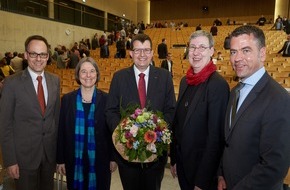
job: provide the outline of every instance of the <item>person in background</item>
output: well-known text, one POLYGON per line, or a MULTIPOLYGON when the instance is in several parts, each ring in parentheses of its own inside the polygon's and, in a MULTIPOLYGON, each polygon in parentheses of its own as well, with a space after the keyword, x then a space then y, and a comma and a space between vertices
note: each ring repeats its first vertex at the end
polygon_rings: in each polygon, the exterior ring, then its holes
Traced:
POLYGON ((181 80, 174 120, 172 125, 173 137, 173 141, 170 147, 171 171, 173 178, 177 177, 181 190, 216 190, 217 184, 217 177, 216 173, 219 165, 224 143, 223 138, 223 131, 224 121, 229 95, 229 86, 225 79, 216 71, 216 67, 211 59, 214 53, 214 41, 211 34, 203 30, 199 30, 191 34, 189 41, 189 60, 190 66, 186 75, 181 80))
POLYGON ((15 73, 14 69, 9 65, 7 65, 7 58, 5 57, 1 54, 0 55, 0 75, 4 77, 4 78, 15 73))
POLYGON ((256 26, 246 25, 237 28, 231 33, 230 42, 231 46, 230 53, 230 60, 235 71, 240 80, 237 86, 232 89, 226 114, 225 121, 225 146, 219 171, 218 190, 244 190, 248 189, 261 190, 282 190, 283 182, 289 168, 290 152, 290 97, 287 91, 267 73, 264 66, 266 58, 266 47, 265 36, 262 30, 256 26), (236 97, 239 95, 238 102, 236 97))
POLYGON ((57 63, 57 68, 59 69, 63 69, 67 68, 69 61, 70 61, 68 57, 65 57, 65 53, 66 54, 63 50, 59 50, 58 52, 57 63))
POLYGON ((19 57, 17 52, 15 52, 13 53, 14 57, 15 58, 11 59, 11 63, 10 64, 13 69, 15 72, 16 73, 17 73, 23 70, 23 59, 19 57))
POLYGON ((6 78, 5 78, 0 101, 0 135, 4 165, 9 176, 14 179, 16 190, 53 190, 54 186, 54 174, 56 167, 56 149, 57 133, 60 105, 60 81, 58 77, 44 70, 46 66, 49 57, 48 50, 48 41, 43 37, 38 35, 34 35, 27 38, 25 42, 25 57, 28 61, 28 66, 25 70, 6 78))
POLYGON ((100 78, 100 72, 96 62, 91 57, 81 59, 75 69, 75 75, 76 81, 80 84, 80 88, 64 95, 61 100, 60 118, 58 131, 57 150, 57 164, 59 173, 67 177, 67 190, 82 189, 87 189, 110 190, 111 173, 116 169, 116 163, 112 162, 110 163, 113 146, 110 133, 107 127, 105 117, 105 108, 107 97, 106 93, 96 88, 96 84, 100 78))
MULTIPOLYGON (((120 107, 125 109, 129 104, 138 104, 142 108, 149 105, 152 111, 158 111, 162 112, 165 120, 168 124, 171 124, 173 117, 175 105, 175 97, 173 83, 170 73, 161 68, 149 66, 153 56, 152 43, 150 37, 144 34, 138 34, 133 37, 131 44, 131 51, 129 52, 134 62, 133 66, 115 72, 111 84, 107 102, 106 111, 107 124, 112 134, 119 123, 121 118, 120 111, 120 107), (137 85, 140 77, 139 74, 144 75, 146 94, 146 100, 145 105, 141 104, 138 93, 138 87, 137 85)), ((124 190, 161 190, 161 182, 163 178, 165 166, 167 162, 167 153, 165 153, 159 157, 157 161, 146 163, 135 163, 124 160, 115 149, 115 159, 118 164, 119 172, 122 184, 124 190)))
POLYGON ((290 57, 290 35, 287 35, 287 41, 285 41, 283 47, 276 53, 279 54, 282 52, 282 56, 285 57, 290 57))
POLYGON ((210 32, 212 36, 217 36, 218 30, 216 23, 214 23, 210 29, 210 32))
POLYGON ((99 43, 98 33, 95 33, 94 37, 93 35, 92 44, 92 50, 94 50, 100 46, 99 43))
POLYGON ((173 69, 172 71, 173 66, 172 55, 171 53, 168 53, 166 57, 166 59, 161 62, 161 68, 163 68, 167 70, 171 73, 171 76, 173 76, 173 69))
POLYGON ((166 59, 166 55, 168 54, 167 43, 166 45, 166 40, 167 39, 163 38, 161 43, 159 44, 157 49, 158 51, 158 58, 161 59, 166 59))
POLYGON ((256 24, 260 26, 264 26, 265 25, 267 21, 265 17, 263 16, 265 15, 261 15, 261 16, 258 20, 256 24))
POLYGON ((196 26, 196 31, 201 30, 202 30, 201 26, 203 25, 199 24, 196 26))

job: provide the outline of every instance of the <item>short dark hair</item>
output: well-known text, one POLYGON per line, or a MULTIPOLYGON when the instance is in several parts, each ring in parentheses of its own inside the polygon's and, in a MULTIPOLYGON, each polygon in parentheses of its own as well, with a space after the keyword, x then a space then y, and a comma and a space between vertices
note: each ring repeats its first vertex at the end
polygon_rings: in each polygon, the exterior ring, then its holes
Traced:
POLYGON ((46 38, 42 37, 44 36, 37 35, 33 35, 29 37, 28 37, 25 42, 25 51, 28 51, 28 47, 30 42, 33 40, 37 40, 42 41, 46 44, 47 50, 48 52, 48 46, 49 46, 47 41, 46 38))
POLYGON ((150 43, 150 48, 152 48, 152 41, 150 37, 148 35, 144 34, 138 34, 134 36, 131 41, 131 50, 135 49, 134 48, 133 43, 136 41, 141 41, 139 42, 144 43, 147 39, 150 43))
POLYGON ((92 65, 95 69, 98 75, 97 77, 96 84, 100 79, 100 72, 98 66, 96 62, 93 58, 89 57, 85 57, 81 59, 78 63, 75 69, 75 79, 78 84, 81 85, 81 83, 79 77, 79 72, 81 67, 83 63, 88 62, 92 64, 92 65))
POLYGON ((163 42, 167 39, 163 38, 162 41, 163 42))
POLYGON ((230 38, 231 40, 233 37, 237 37, 241 35, 246 34, 248 35, 253 34, 254 37, 257 42, 259 48, 261 49, 261 48, 266 46, 265 40, 265 36, 263 31, 259 28, 255 26, 251 25, 244 25, 237 28, 231 33, 230 38))

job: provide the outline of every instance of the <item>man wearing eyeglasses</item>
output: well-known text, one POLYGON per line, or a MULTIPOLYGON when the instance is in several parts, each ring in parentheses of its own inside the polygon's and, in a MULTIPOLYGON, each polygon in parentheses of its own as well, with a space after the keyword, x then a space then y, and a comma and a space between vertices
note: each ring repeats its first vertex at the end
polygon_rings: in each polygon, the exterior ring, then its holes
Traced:
POLYGON ((54 185, 53 180, 53 176, 56 166, 55 164, 56 150, 57 130, 59 117, 60 101, 60 83, 59 78, 45 71, 44 71, 49 57, 48 50, 48 41, 42 36, 35 35, 27 38, 25 45, 25 57, 28 62, 28 67, 24 70, 10 77, 5 78, 4 86, 2 92, 2 96, 0 102, 0 135, 4 164, 10 177, 15 180, 16 190, 53 190, 54 185))
MULTIPOLYGON (((120 111, 120 107, 126 109, 129 103, 139 104, 141 108, 148 107, 154 111, 159 111, 163 112, 164 118, 169 124, 172 122, 176 100, 175 99, 173 83, 172 78, 169 72, 163 69, 155 67, 150 65, 153 56, 152 43, 151 39, 146 34, 138 34, 131 40, 131 49, 130 54, 134 62, 132 66, 116 72, 113 77, 111 84, 107 102, 106 111, 107 123, 112 133, 119 123, 121 118, 120 111), (143 103, 140 89, 142 77, 144 77, 145 83, 145 102, 143 103)), ((122 184, 124 190, 160 190, 161 186, 161 182, 163 178, 165 165, 167 161, 167 153, 160 157, 159 157, 157 161, 142 164, 138 163, 129 162, 125 160, 116 152, 115 157, 119 167, 119 171, 122 184)))

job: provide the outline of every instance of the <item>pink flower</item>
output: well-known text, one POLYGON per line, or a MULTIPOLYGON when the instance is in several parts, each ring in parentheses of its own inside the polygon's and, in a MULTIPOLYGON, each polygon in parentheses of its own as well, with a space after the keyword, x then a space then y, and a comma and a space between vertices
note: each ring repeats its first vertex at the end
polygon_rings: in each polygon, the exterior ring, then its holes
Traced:
POLYGON ((134 113, 136 117, 137 117, 137 116, 142 114, 142 109, 138 109, 140 108, 136 109, 134 113))

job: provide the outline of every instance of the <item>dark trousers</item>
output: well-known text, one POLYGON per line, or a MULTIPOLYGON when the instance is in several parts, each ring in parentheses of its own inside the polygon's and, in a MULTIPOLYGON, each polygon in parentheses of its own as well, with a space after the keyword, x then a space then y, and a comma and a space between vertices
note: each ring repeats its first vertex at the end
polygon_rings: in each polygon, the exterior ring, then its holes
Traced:
POLYGON ((34 170, 29 170, 20 168, 19 170, 20 178, 16 180, 15 179, 16 190, 53 190, 54 186, 54 178, 53 178, 56 167, 55 163, 49 163, 46 158, 44 155, 41 163, 38 169, 34 170))
POLYGON ((165 165, 167 161, 167 157, 162 157, 160 160, 153 163, 144 164, 136 163, 122 163, 118 165, 119 169, 119 172, 121 180, 123 187, 124 190, 160 190, 161 188, 161 182, 163 178, 164 174, 165 165))

